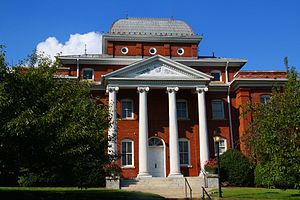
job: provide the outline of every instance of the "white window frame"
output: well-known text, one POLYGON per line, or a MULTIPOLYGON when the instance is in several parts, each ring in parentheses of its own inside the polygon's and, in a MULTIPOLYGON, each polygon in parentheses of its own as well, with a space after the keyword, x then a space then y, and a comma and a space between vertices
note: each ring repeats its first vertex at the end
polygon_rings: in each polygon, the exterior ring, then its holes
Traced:
MULTIPOLYGON (((226 138, 222 137, 221 138, 219 143, 219 151, 220 155, 226 152, 227 150, 227 142, 226 138), (224 145, 220 145, 221 144, 221 140, 222 141, 224 145)), ((214 143, 214 148, 215 154, 217 157, 217 147, 215 141, 214 143)))
POLYGON ((185 166, 189 167, 191 162, 190 161, 191 156, 190 155, 190 141, 186 138, 179 138, 179 143, 178 141, 179 149, 179 163, 180 161, 180 157, 181 153, 187 153, 185 152, 180 152, 180 142, 187 142, 188 146, 188 153, 187 151, 188 155, 188 161, 187 165, 185 162, 184 164, 180 163, 180 166, 185 166))
POLYGON ((157 49, 153 47, 152 46, 149 50, 149 52, 151 55, 155 55, 157 53, 157 49), (152 54, 151 51, 153 48, 154 52, 152 54))
POLYGON ((176 102, 176 109, 177 115, 177 119, 188 119, 188 105, 187 100, 183 99, 178 99, 176 102), (185 106, 186 116, 182 117, 178 117, 178 108, 177 103, 183 103, 181 102, 185 103, 185 106))
POLYGON ((224 105, 224 101, 220 99, 214 99, 216 100, 212 100, 211 104, 212 108, 212 119, 225 119, 224 105), (221 107, 222 109, 220 113, 221 113, 221 116, 215 116, 214 108, 214 104, 215 104, 217 103, 221 103, 221 107))
POLYGON ((120 50, 122 54, 126 55, 129 51, 127 47, 122 47, 120 50), (125 49, 125 52, 123 52, 123 49, 125 49))
POLYGON ((163 140, 160 138, 156 137, 152 137, 148 139, 148 146, 151 147, 164 146, 163 140), (160 145, 156 144, 151 145, 149 144, 152 139, 155 140, 159 141, 160 142, 162 143, 160 145))
POLYGON ((260 103, 266 104, 270 101, 271 97, 271 95, 269 94, 264 94, 260 95, 260 103), (263 99, 263 103, 262 101, 263 99))
POLYGON ((82 80, 94 80, 94 69, 92 68, 83 68, 82 71, 82 80), (84 72, 86 71, 92 71, 92 78, 86 79, 84 79, 84 72))
POLYGON ((177 54, 181 56, 184 54, 184 48, 178 48, 177 50, 177 54), (179 53, 180 50, 182 50, 182 53, 179 53))
POLYGON ((213 73, 218 73, 220 76, 220 80, 211 80, 214 81, 222 81, 222 74, 220 70, 212 70, 211 72, 211 76, 213 73))
MULTIPOLYGON (((134 141, 130 139, 125 139, 121 141, 121 148, 120 152, 121 158, 121 164, 122 168, 133 167, 134 167, 134 141), (131 161, 131 165, 125 164, 124 166, 123 162, 122 157, 124 154, 122 153, 123 143, 127 143, 130 142, 131 144, 131 156, 132 154, 131 158, 132 159, 131 161)), ((130 155, 130 153, 125 152, 125 155, 130 155)))
POLYGON ((134 117, 134 107, 133 100, 131 99, 122 99, 121 102, 121 119, 133 119, 134 117), (124 102, 130 102, 132 106, 132 109, 131 116, 125 116, 124 118, 123 113, 123 106, 124 102))

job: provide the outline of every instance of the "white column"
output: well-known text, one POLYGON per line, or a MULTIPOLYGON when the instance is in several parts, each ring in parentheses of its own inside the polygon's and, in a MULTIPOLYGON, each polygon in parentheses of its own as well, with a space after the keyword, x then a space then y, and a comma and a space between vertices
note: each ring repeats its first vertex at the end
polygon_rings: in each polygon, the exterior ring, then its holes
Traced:
POLYGON ((169 102, 169 142, 170 168, 170 172, 169 177, 181 177, 183 176, 180 171, 180 163, 179 150, 178 129, 177 119, 176 98, 176 92, 179 90, 178 87, 167 87, 168 96, 169 102))
POLYGON ((108 94, 109 92, 109 113, 111 118, 110 122, 110 126, 108 130, 108 143, 109 145, 108 150, 108 154, 115 156, 117 153, 117 124, 116 105, 116 100, 117 102, 116 95, 117 91, 118 93, 119 87, 112 86, 108 86, 107 89, 108 94))
POLYGON ((148 164, 148 123, 147 102, 147 92, 149 91, 149 87, 138 87, 137 89, 139 93, 139 171, 138 178, 148 177, 152 177, 149 173, 148 164))
MULTIPOLYGON (((196 90, 198 98, 198 103, 199 131, 199 137, 200 143, 199 141, 200 147, 200 162, 201 170, 204 170, 204 166, 206 161, 209 160, 209 146, 208 139, 207 122, 206 111, 205 96, 205 92, 208 91, 208 88, 196 88, 196 90)), ((200 175, 202 174, 200 171, 200 175)))

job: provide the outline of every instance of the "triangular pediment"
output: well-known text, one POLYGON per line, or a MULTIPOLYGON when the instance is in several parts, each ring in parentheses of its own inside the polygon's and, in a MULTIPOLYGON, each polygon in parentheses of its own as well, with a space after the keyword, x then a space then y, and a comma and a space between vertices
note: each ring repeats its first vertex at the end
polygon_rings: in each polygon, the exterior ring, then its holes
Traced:
POLYGON ((127 74, 122 74, 126 77, 139 78, 145 77, 146 78, 172 78, 170 77, 177 78, 175 77, 185 78, 192 77, 191 75, 186 73, 171 66, 161 62, 155 62, 148 65, 135 70, 127 74))
POLYGON ((172 60, 159 55, 158 55, 139 61, 128 66, 107 74, 103 77, 107 79, 112 78, 116 78, 139 79, 155 79, 159 80, 170 79, 178 79, 185 80, 192 79, 209 80, 213 77, 182 64, 172 60))

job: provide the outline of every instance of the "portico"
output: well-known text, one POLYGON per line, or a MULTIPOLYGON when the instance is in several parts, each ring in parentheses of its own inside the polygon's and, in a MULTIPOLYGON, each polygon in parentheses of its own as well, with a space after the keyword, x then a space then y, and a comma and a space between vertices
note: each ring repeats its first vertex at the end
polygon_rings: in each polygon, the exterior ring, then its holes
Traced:
POLYGON ((109 94, 109 103, 112 120, 108 135, 116 135, 115 140, 110 141, 110 148, 113 153, 117 153, 116 147, 118 143, 116 118, 114 113, 116 109, 117 91, 132 89, 136 90, 139 96, 139 104, 138 151, 138 160, 139 164, 138 175, 139 178, 152 176, 149 170, 148 152, 149 148, 148 143, 149 136, 148 135, 149 128, 148 119, 148 106, 147 102, 148 96, 154 90, 164 90, 168 97, 169 127, 169 136, 168 140, 169 148, 169 164, 170 168, 168 177, 179 177, 183 176, 180 170, 180 163, 177 115, 176 100, 176 93, 181 90, 190 90, 192 94, 197 95, 198 102, 199 134, 200 151, 197 156, 199 160, 201 169, 204 169, 204 164, 209 158, 209 149, 207 128, 205 102, 205 93, 207 90, 207 82, 212 78, 208 75, 192 69, 188 67, 168 59, 160 56, 155 56, 138 63, 134 64, 108 74, 103 77, 107 86, 107 91, 109 94))

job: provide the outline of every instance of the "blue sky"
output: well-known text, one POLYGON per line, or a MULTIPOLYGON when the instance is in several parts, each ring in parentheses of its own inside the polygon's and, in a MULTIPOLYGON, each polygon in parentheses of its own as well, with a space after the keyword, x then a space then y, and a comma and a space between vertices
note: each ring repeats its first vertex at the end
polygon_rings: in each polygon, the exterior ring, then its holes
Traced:
POLYGON ((85 34, 89 32, 107 32, 114 21, 119 18, 124 18, 127 11, 129 17, 159 17, 181 19, 191 25, 195 33, 203 34, 204 38, 200 44, 200 55, 210 55, 214 51, 216 56, 243 58, 247 59, 248 63, 243 69, 248 70, 284 70, 283 58, 288 55, 290 64, 300 69, 300 0, 197 0, 189 1, 153 0, 149 1, 127 0, 112 0, 108 1, 94 0, 77 1, 71 0, 1 0, 0 25, 0 44, 6 44, 7 62, 16 64, 20 59, 24 58, 34 50, 39 43, 44 41, 49 37, 55 37, 62 45, 69 40, 71 34, 85 34))

